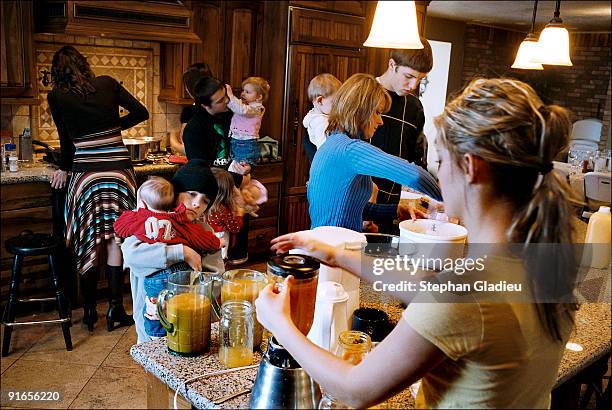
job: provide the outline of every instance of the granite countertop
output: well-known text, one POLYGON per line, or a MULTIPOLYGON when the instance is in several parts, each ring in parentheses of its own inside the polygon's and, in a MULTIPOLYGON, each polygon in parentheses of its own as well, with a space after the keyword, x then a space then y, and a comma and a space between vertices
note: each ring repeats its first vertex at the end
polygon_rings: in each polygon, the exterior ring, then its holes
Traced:
MULTIPOLYGON (((190 378, 206 373, 224 369, 217 359, 217 346, 218 324, 214 322, 212 326, 211 343, 211 350, 209 354, 194 358, 184 358, 170 355, 167 351, 165 338, 133 346, 130 351, 133 359, 175 391, 179 389, 180 394, 198 408, 247 408, 251 394, 242 395, 218 405, 212 403, 216 399, 251 387, 257 372, 256 368, 190 382, 186 392, 183 383, 190 378)), ((560 364, 556 388, 611 350, 611 311, 609 303, 591 303, 582 305, 576 315, 576 327, 570 338, 570 342, 580 346, 575 350, 566 349, 560 364)), ((360 292, 361 298, 361 306, 378 308, 386 311, 391 321, 395 323, 400 320, 404 309, 399 300, 392 297, 373 290, 370 285, 362 281, 360 292)), ((386 402, 385 408, 414 408, 415 402, 409 387, 386 402)), ((256 352, 254 365, 261 361, 261 354, 256 352)))
MULTIPOLYGON (((250 394, 245 394, 217 405, 213 403, 214 399, 252 387, 257 372, 257 368, 245 370, 220 376, 211 377, 189 383, 186 393, 183 383, 194 376, 225 369, 217 359, 218 345, 218 323, 213 323, 211 329, 211 349, 209 354, 200 357, 190 358, 177 357, 168 353, 165 338, 132 346, 130 353, 133 359, 175 391, 179 389, 180 394, 198 408, 247 408, 250 400, 250 394)), ((362 283, 361 290, 361 306, 374 307, 386 310, 391 320, 396 323, 400 319, 403 308, 398 300, 374 291, 366 284, 362 283)), ((386 402, 388 408, 414 408, 414 401, 409 390, 407 389, 386 402)), ((254 364, 258 364, 261 359, 261 353, 256 353, 254 364)))
MULTIPOLYGON (((18 172, 2 171, 0 180, 0 184, 12 184, 38 182, 48 182, 53 173, 58 168, 44 163, 37 163, 32 166, 28 167, 21 166, 18 172)), ((165 163, 159 164, 145 164, 147 165, 134 166, 134 168, 136 175, 146 175, 158 173, 174 173, 180 165, 165 163)))

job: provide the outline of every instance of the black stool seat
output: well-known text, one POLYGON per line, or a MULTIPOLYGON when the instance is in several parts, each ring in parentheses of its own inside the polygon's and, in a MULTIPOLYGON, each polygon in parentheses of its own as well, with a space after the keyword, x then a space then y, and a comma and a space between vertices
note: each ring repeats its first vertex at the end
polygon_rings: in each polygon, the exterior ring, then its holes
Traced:
POLYGON ((12 271, 9 287, 8 302, 5 308, 3 317, 4 331, 1 356, 8 356, 13 327, 27 325, 52 324, 61 324, 67 351, 73 350, 70 332, 71 320, 69 311, 64 294, 60 284, 60 275, 56 261, 56 257, 63 245, 63 240, 57 236, 41 233, 35 233, 26 229, 18 236, 5 240, 5 246, 8 251, 14 254, 12 271), (30 256, 47 256, 52 285, 55 291, 54 297, 30 299, 19 299, 19 285, 21 281, 21 274, 23 259, 30 256), (59 319, 55 319, 39 321, 15 321, 17 303, 50 301, 55 300, 58 307, 59 319))
POLYGON ((5 241, 5 246, 8 251, 14 254, 18 254, 24 256, 32 256, 47 255, 57 250, 62 244, 62 239, 49 234, 39 233, 33 233, 30 231, 25 231, 18 236, 9 239, 5 241))

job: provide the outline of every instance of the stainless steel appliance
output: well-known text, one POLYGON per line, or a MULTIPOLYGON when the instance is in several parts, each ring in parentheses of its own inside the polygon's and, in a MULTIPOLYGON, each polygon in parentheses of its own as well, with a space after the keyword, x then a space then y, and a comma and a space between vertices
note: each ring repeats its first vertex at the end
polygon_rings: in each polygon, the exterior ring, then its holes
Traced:
MULTIPOLYGON (((249 407, 259 409, 274 409, 317 408, 321 395, 320 388, 301 367, 297 361, 272 336, 268 343, 268 348, 261 361, 253 388, 249 407)), ((289 275, 294 276, 294 284, 290 291, 292 320, 304 335, 308 334, 314 318, 314 307, 316 296, 318 275, 320 264, 316 259, 305 255, 297 254, 282 254, 268 259, 268 282, 274 282, 276 286, 282 286, 282 281, 289 275)))
POLYGON ((254 409, 280 409, 317 408, 321 397, 320 387, 300 366, 291 356, 274 338, 270 337, 268 344, 268 348, 261 361, 252 391, 249 408, 254 409))
POLYGON ((127 148, 133 161, 142 161, 147 159, 147 154, 160 151, 162 137, 140 137, 138 138, 123 138, 123 141, 127 148))

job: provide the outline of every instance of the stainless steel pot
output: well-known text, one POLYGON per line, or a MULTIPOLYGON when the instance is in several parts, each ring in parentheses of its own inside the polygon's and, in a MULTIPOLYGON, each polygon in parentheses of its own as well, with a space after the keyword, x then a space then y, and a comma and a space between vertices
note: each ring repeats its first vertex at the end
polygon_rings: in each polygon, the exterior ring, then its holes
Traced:
POLYGON ((133 161, 141 161, 145 160, 149 152, 156 152, 160 151, 162 137, 140 137, 138 138, 124 138, 123 141, 127 148, 133 161))

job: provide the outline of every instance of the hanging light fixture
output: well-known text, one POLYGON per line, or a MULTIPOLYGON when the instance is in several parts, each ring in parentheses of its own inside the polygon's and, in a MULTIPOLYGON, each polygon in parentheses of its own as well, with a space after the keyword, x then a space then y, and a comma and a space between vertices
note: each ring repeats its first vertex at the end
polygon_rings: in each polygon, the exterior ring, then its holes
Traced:
POLYGON ((534 5, 531 29, 527 36, 520 45, 514 62, 511 68, 520 69, 543 70, 543 66, 539 63, 535 63, 531 61, 539 51, 539 43, 534 31, 538 0, 534 0, 534 5))
POLYGON ((539 52, 533 57, 532 62, 550 65, 573 66, 569 54, 569 35, 568 31, 564 26, 560 17, 560 0, 557 0, 553 19, 548 23, 540 35, 538 43, 539 45, 539 52))
POLYGON ((370 33, 363 46, 370 47, 402 49, 421 49, 424 47, 420 40, 418 29, 416 10, 414 1, 378 1, 370 33))

